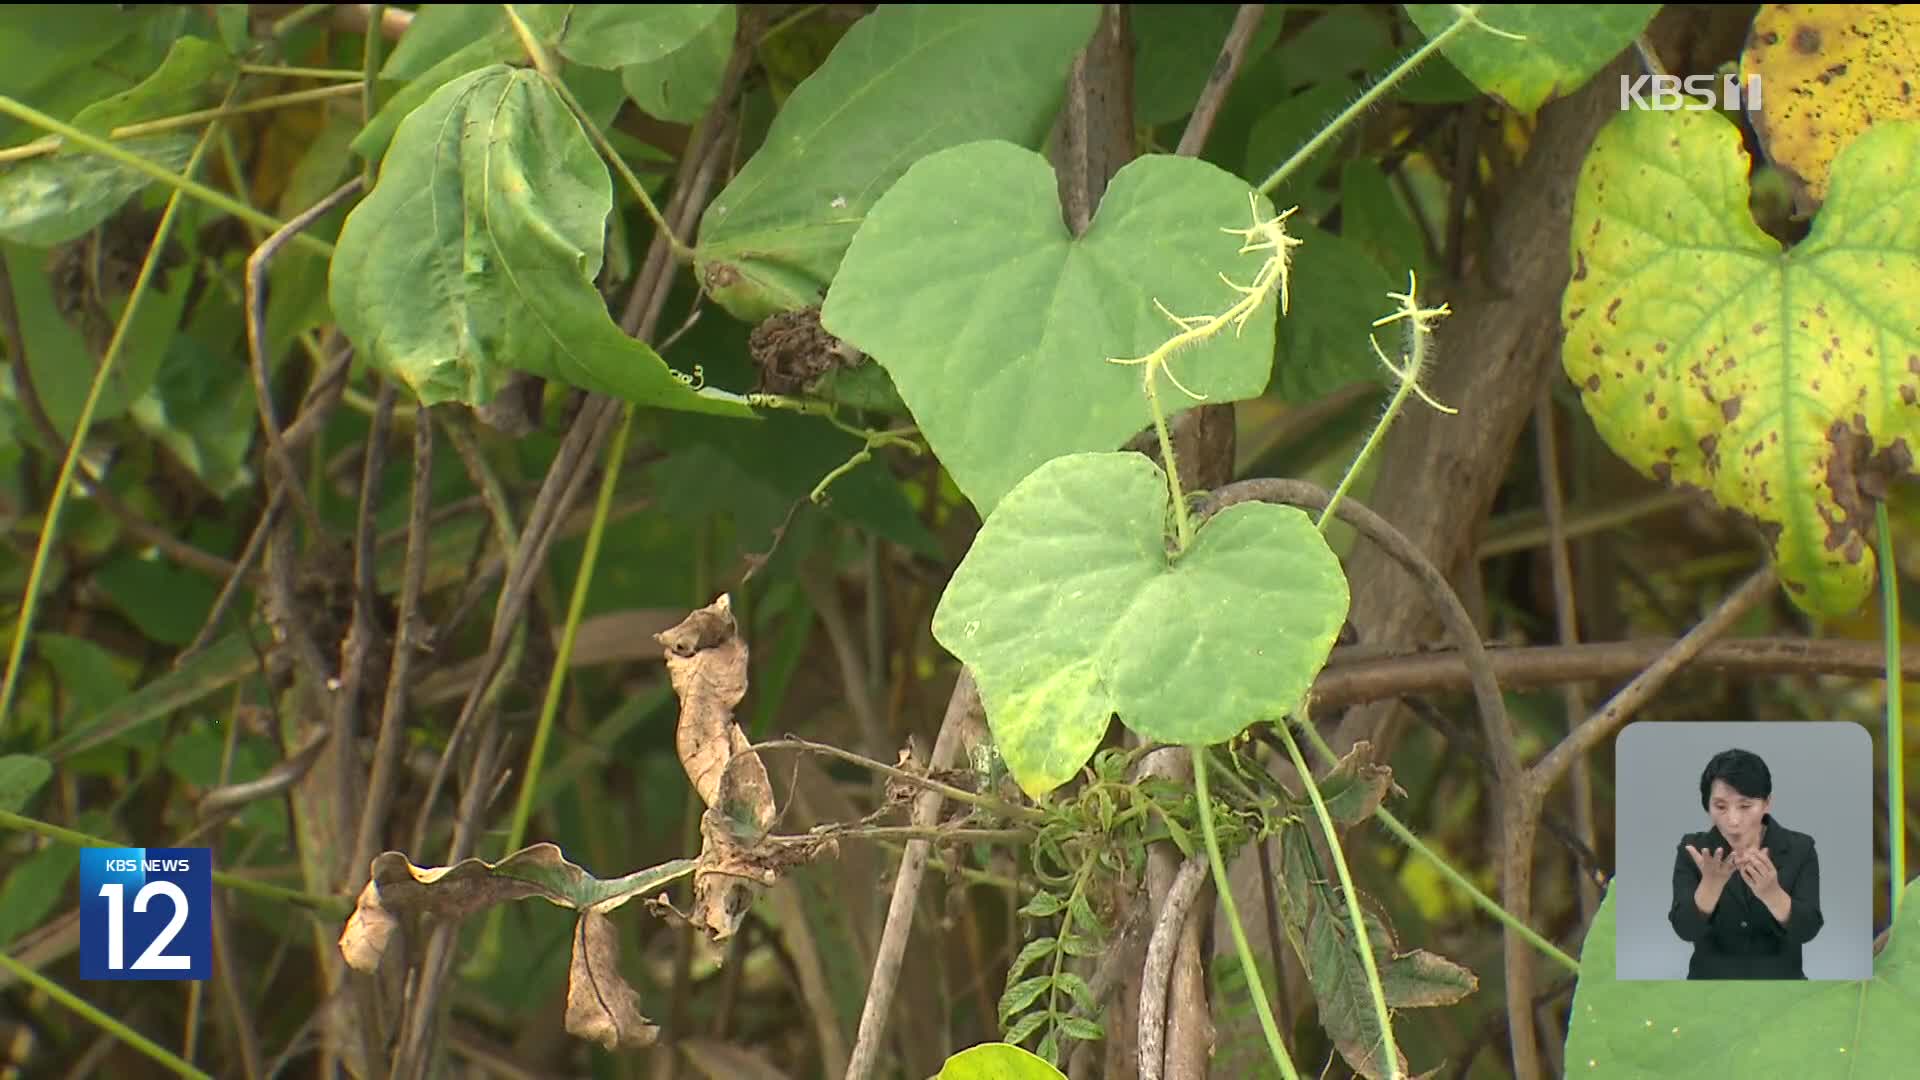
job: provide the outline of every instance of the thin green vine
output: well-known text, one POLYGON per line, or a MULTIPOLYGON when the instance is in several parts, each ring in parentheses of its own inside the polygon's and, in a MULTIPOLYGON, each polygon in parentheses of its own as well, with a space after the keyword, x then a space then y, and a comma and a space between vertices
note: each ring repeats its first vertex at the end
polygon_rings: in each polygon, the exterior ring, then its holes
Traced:
POLYGON ((1289 310, 1290 250, 1303 242, 1287 233, 1284 221, 1299 209, 1294 207, 1270 219, 1261 219, 1258 193, 1248 192, 1253 224, 1243 229, 1223 227, 1221 231, 1244 238, 1238 253, 1270 252, 1251 284, 1244 287, 1221 275, 1223 281, 1242 296, 1219 315, 1177 316, 1155 300, 1155 308, 1181 329, 1145 356, 1134 358, 1109 358, 1109 363, 1143 367, 1142 384, 1164 462, 1173 509, 1178 550, 1184 552, 1193 540, 1193 525, 1179 481, 1175 453, 1157 387, 1158 376, 1163 372, 1176 388, 1197 402, 1206 399, 1183 385, 1167 365, 1176 354, 1208 340, 1231 324, 1237 335, 1270 294, 1278 291, 1283 315, 1289 310))
MULTIPOLYGON (((1358 896, 1337 830, 1313 774, 1293 737, 1290 723, 1278 725, 1281 738, 1312 802, 1333 859, 1346 901, 1346 907, 1367 978, 1368 989, 1380 1027, 1388 1080, 1396 1080, 1399 1075, 1399 1055, 1377 963, 1365 925, 1358 896)), ((1302 728, 1311 727, 1309 714, 1304 707, 1297 714, 1297 721, 1302 728)))
POLYGON ((0 966, 92 1024, 127 1044, 177 1076, 202 1080, 212 1080, 209 1075, 126 1025, 0 949, 0 966))
POLYGON ((1890 921, 1897 921, 1906 876, 1904 863, 1905 829, 1903 673, 1901 662, 1901 632, 1898 575, 1891 536, 1891 528, 1885 500, 1875 502, 1879 573, 1882 591, 1883 637, 1886 660, 1886 745, 1889 835, 1890 921))
MULTIPOLYGON (((6 732, 47 566, 59 531, 61 519, 96 408, 126 341, 127 333, 162 259, 185 188, 177 186, 169 197, 139 271, 80 410, 52 494, 31 563, 0 688, 0 732, 6 732)), ((212 142, 219 125, 211 123, 200 137, 185 168, 185 176, 192 176, 212 142)), ((18 104, 0 96, 0 111, 18 104)), ((230 101, 238 86, 237 81, 229 86, 225 100, 230 101)))
POLYGON ((1256 189, 1262 194, 1270 194, 1288 177, 1398 83, 1409 75, 1453 38, 1471 26, 1477 25, 1490 33, 1516 41, 1525 40, 1524 36, 1496 29, 1479 21, 1478 15, 1481 5, 1456 5, 1457 20, 1406 58, 1384 77, 1362 94, 1323 129, 1299 148, 1256 189))
POLYGON ((1258 967, 1241 922, 1218 841, 1212 813, 1205 748, 1193 748, 1192 759, 1200 822, 1219 901, 1224 910, 1242 970, 1248 981, 1249 989, 1271 1054, 1286 1080, 1299 1079, 1274 1020, 1258 967))

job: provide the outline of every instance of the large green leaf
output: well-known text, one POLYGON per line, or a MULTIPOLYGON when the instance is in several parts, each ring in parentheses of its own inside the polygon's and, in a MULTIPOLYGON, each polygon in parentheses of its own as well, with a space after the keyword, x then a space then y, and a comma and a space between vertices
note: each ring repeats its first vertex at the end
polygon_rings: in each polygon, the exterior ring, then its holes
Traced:
MULTIPOLYGON (((1054 172, 1040 155, 1004 142, 984 142, 944 150, 917 163, 872 210, 849 252, 822 312, 822 325, 883 364, 936 454, 984 517, 1025 474, 1059 454, 1115 449, 1150 423, 1139 367, 1107 362, 1145 355, 1180 331, 1154 304, 1183 317, 1221 313, 1241 298, 1218 275, 1247 285, 1263 265, 1262 253, 1238 253, 1241 241, 1221 229, 1250 226, 1247 183, 1205 162, 1167 155, 1140 157, 1116 174, 1087 232, 1076 240, 1063 225, 1054 172)), ((1177 356, 1172 366, 1181 383, 1216 403, 1257 396, 1267 384, 1273 357, 1274 303, 1268 300, 1237 335, 1229 329, 1177 356)), ((1162 380, 1168 411, 1194 404, 1162 380)))
POLYGON ((347 217, 330 270, 330 302, 341 327, 369 362, 404 379, 424 403, 489 401, 515 369, 647 405, 748 416, 742 400, 716 391, 691 389, 648 347, 618 330, 593 282, 600 269, 612 193, 607 170, 557 94, 537 72, 493 66, 445 85, 401 124, 374 191, 347 217))
POLYGON ((719 5, 720 13, 680 47, 654 59, 628 64, 619 70, 625 92, 642 111, 665 121, 689 123, 699 118, 713 100, 734 47, 738 24, 736 5, 719 5))
POLYGON ((592 4, 576 6, 558 42, 559 51, 569 60, 590 66, 613 69, 659 60, 683 48, 724 15, 732 13, 733 4, 592 4))
POLYGON ((1141 454, 1074 454, 1048 462, 1015 488, 985 523, 934 612, 935 639, 973 669, 995 739, 1018 783, 1036 798, 1072 777, 1104 736, 1112 713, 1148 739, 1179 744, 1211 744, 1233 737, 1253 722, 1292 712, 1324 662, 1346 617, 1350 595, 1340 565, 1307 515, 1294 508, 1255 503, 1235 505, 1208 520, 1177 562, 1168 553, 1169 510, 1165 474, 1141 454))
MULTIPOLYGON (((0 239, 38 247, 50 247, 72 240, 100 224, 153 180, 145 174, 98 155, 76 153, 40 156, 15 166, 0 177, 0 239)), ((189 161, 197 139, 190 134, 172 133, 125 140, 119 146, 172 172, 181 172, 189 161)))
POLYGON ((1875 959, 1870 980, 1742 981, 1716 984, 1710 993, 1697 982, 1616 979, 1617 890, 1610 888, 1584 941, 1566 1048, 1567 1074, 1645 1080, 1695 1074, 1709 1060, 1718 1075, 1774 1076, 1829 1080, 1903 1076, 1911 1072, 1916 1049, 1914 1018, 1920 1015, 1920 879, 1908 884, 1886 946, 1875 959))
MULTIPOLYGON (((69 121, 85 106, 138 83, 164 57, 188 14, 186 5, 66 5, 0 4, 0 55, 7 59, 0 67, 0 94, 31 105, 58 120, 69 121)), ((8 117, 0 119, 0 145, 9 145, 44 134, 30 124, 8 117)))
MULTIPOLYGON (((448 82, 496 64, 525 59, 524 48, 505 13, 504 5, 424 4, 380 74, 383 80, 407 79, 407 85, 390 97, 353 140, 352 151, 369 160, 381 160, 401 123, 448 82)), ((564 24, 571 4, 525 4, 515 8, 534 35, 544 42, 550 42, 564 24)))
POLYGON ((1625 461, 1662 482, 1704 490, 1723 506, 1757 518, 1794 602, 1811 614, 1836 615, 1856 610, 1877 579, 1869 536, 1876 492, 1910 467, 1920 434, 1920 311, 1912 294, 1920 264, 1920 122, 1883 123, 1852 144, 1835 165, 1831 195, 1808 236, 1789 252, 1756 226, 1748 210, 1748 160, 1738 128, 1716 112, 1622 112, 1599 133, 1581 176, 1573 215, 1572 278, 1564 298, 1565 366, 1601 436, 1625 461))
POLYGON ((1063 1080, 1064 1075, 1046 1060, 1020 1047, 1004 1043, 988 1043, 972 1047, 948 1058, 935 1080, 1063 1080))
POLYGON ((1098 5, 1026 6, 956 5, 884 5, 855 24, 816 73, 794 90, 756 153, 703 215, 697 261, 702 280, 719 303, 742 320, 757 322, 772 313, 817 305, 866 212, 915 161, 938 150, 976 140, 1001 139, 1032 147, 1043 141, 1056 114, 1069 65, 1097 25, 1098 5))
POLYGON ((236 69, 234 60, 221 45, 198 37, 184 37, 174 42, 160 67, 135 87, 92 103, 73 117, 72 126, 103 137, 116 127, 217 105, 236 69))
MULTIPOLYGON (((1481 89, 1520 112, 1531 113, 1549 100, 1575 91, 1635 40, 1661 7, 1655 4, 1575 5, 1516 4, 1479 6, 1477 18, 1482 25, 1470 27, 1441 48, 1446 57, 1481 89), (1524 35, 1522 41, 1488 31, 1489 27, 1507 34, 1524 35)), ((1429 38, 1437 37, 1459 18, 1455 5, 1406 4, 1408 15, 1429 38)))

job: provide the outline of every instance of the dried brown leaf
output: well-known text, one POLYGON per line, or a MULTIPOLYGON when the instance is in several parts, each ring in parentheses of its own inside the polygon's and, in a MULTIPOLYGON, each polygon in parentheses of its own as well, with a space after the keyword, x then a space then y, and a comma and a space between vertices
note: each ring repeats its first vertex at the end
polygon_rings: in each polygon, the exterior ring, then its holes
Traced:
POLYGON ((678 860, 613 879, 599 879, 567 860, 556 845, 538 842, 492 863, 473 857, 446 867, 418 867, 399 852, 384 852, 371 862, 369 879, 338 943, 345 958, 356 970, 371 971, 378 967, 402 912, 423 912, 454 921, 501 902, 537 897, 559 906, 606 913, 642 894, 663 886, 696 869, 693 860, 678 860))
POLYGON ((639 995, 618 972, 618 933, 609 917, 595 910, 583 911, 575 929, 564 1025, 570 1034, 599 1043, 606 1050, 652 1046, 660 1032, 639 1010, 639 995))
POLYGON ((733 719, 733 711, 744 697, 747 685, 748 650, 731 615, 730 597, 724 594, 710 606, 693 612, 678 626, 654 636, 665 649, 670 681, 682 704, 675 745, 686 772, 705 805, 738 820, 751 822, 763 832, 771 828, 775 815, 771 782, 759 756, 745 754, 751 744, 733 719))
POLYGON ((378 886, 370 880, 360 894, 356 907, 339 941, 339 946, 348 965, 363 973, 375 971, 386 953, 392 936, 399 925, 399 918, 382 906, 378 886))

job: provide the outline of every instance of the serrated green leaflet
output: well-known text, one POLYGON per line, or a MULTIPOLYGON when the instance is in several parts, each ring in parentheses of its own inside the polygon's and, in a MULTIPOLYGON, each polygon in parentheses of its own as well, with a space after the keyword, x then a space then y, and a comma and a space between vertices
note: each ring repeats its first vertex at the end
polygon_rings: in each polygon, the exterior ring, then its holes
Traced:
MULTIPOLYGON (((822 310, 822 326, 873 356, 886 369, 935 453, 984 517, 1033 468, 1062 454, 1115 449, 1151 423, 1138 368, 1107 362, 1146 355, 1181 329, 1155 308, 1156 302, 1178 316, 1216 315, 1241 298, 1219 275, 1246 286, 1264 265, 1261 253, 1239 254, 1240 239, 1221 231, 1251 224, 1247 183, 1205 162, 1162 154, 1135 159, 1115 176, 1085 235, 1075 239, 1063 225, 1054 172, 1042 156, 1004 142, 982 142, 942 151, 918 162, 875 206, 856 237, 822 310)), ((1182 383, 1215 404, 1259 395, 1272 369, 1275 303, 1268 299, 1237 336, 1229 330, 1175 357, 1171 368, 1182 383)), ((1169 408, 1194 404, 1162 383, 1169 408)))
POLYGON ((536 72, 492 66, 446 84, 400 125, 374 191, 346 218, 330 272, 330 301, 339 325, 370 363, 401 378, 425 404, 488 402, 516 369, 645 405, 750 416, 741 399, 688 387, 647 345, 629 338, 615 326, 593 282, 601 266, 606 221, 612 206, 610 178, 583 131, 546 80, 536 72))
POLYGON ((1716 1074, 1794 1077, 1809 1080, 1858 1080, 1909 1075, 1915 1054, 1914 1018, 1920 1015, 1920 881, 1907 885, 1898 918, 1868 980, 1746 981, 1720 983, 1708 994, 1698 982, 1616 980, 1617 899, 1610 888, 1584 941, 1566 1048, 1567 1074, 1648 1080, 1695 1073, 1702 1062, 1711 1061, 1716 1074))
POLYGON ((948 1058, 936 1080, 1064 1080, 1064 1074, 1045 1060, 1020 1047, 1002 1043, 990 1043, 972 1047, 948 1058))
POLYGON ((1884 123, 1853 143, 1835 165, 1831 195, 1808 236, 1788 253, 1755 225, 1748 210, 1748 160, 1737 129, 1715 112, 1626 112, 1598 135, 1580 179, 1573 220, 1572 278, 1564 298, 1565 366, 1601 436, 1625 461, 1662 482, 1704 489, 1721 505, 1757 518, 1794 602, 1815 615, 1854 612, 1874 584, 1876 559, 1867 540, 1874 492, 1910 466, 1920 438, 1920 312, 1911 295, 1920 265, 1920 123, 1884 123))
POLYGON ((1276 718, 1294 709, 1327 656, 1349 608, 1348 586, 1337 560, 1307 516, 1298 509, 1255 503, 1232 506, 1207 521, 1177 563, 1167 553, 1168 511, 1164 473, 1140 454, 1074 454, 1048 462, 1014 489, 984 525, 933 615, 934 637, 975 672, 990 727, 1016 781, 1036 798, 1071 778, 1098 745, 1113 713, 1146 738, 1174 744, 1211 744, 1230 738, 1256 720, 1276 718))
POLYGON ((763 144, 703 215, 697 261, 701 279, 717 301, 738 318, 755 323, 774 313, 818 304, 866 212, 918 158, 945 148, 980 139, 1004 139, 1028 146, 1041 145, 1056 115, 1068 67, 1099 21, 1098 5, 1009 6, 956 5, 883 5, 853 25, 822 67, 796 89, 774 120, 763 144))
MULTIPOLYGON (((1530 113, 1549 100, 1566 95, 1581 86, 1634 40, 1658 11, 1661 5, 1479 5, 1477 20, 1485 25, 1469 27, 1441 48, 1448 60, 1484 91, 1523 113, 1530 113), (1486 27, 1525 37, 1517 41, 1491 32, 1486 27)), ((1430 38, 1437 37, 1459 18, 1455 5, 1405 5, 1410 18, 1430 38)))

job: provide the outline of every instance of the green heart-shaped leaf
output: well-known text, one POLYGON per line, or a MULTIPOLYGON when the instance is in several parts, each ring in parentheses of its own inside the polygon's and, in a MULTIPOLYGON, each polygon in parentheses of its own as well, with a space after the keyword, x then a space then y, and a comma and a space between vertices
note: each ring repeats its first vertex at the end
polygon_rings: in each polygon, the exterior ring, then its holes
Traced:
MULTIPOLYGON (((1041 155, 1004 142, 962 145, 921 159, 876 205, 855 238, 822 310, 822 326, 873 356, 885 367, 935 453, 984 517, 1022 477, 1049 459, 1068 453, 1113 450, 1150 423, 1139 368, 1107 362, 1148 354, 1180 330, 1154 304, 1180 316, 1218 315, 1241 298, 1219 275, 1246 286, 1265 262, 1263 253, 1239 253, 1241 239, 1222 231, 1251 225, 1248 184, 1209 163, 1157 154, 1134 160, 1116 175, 1085 235, 1075 239, 1063 224, 1054 172, 1041 155)), ((1273 368, 1275 304, 1269 298, 1236 334, 1230 329, 1174 358, 1171 369, 1183 384, 1215 403, 1260 395, 1273 368)), ((1169 411, 1194 404, 1163 381, 1160 388, 1169 411)), ((1263 198, 1258 213, 1273 216, 1263 198)))
POLYGON ((1912 296, 1920 261, 1920 122, 1883 123, 1850 145, 1834 166, 1831 195, 1806 238, 1788 252, 1755 225, 1748 208, 1749 159, 1735 126, 1715 112, 1635 112, 1622 113, 1599 132, 1580 178, 1573 217, 1573 274, 1564 297, 1565 366, 1601 436, 1627 462, 1664 483, 1703 489, 1722 505, 1752 516, 1770 539, 1781 577, 1798 606, 1817 615, 1855 611, 1877 579, 1868 537, 1877 490, 1910 467, 1920 440, 1920 311, 1912 296))
MULTIPOLYGON (((1592 5, 1503 4, 1478 6, 1477 18, 1482 25, 1468 27, 1442 48, 1447 58, 1481 89, 1523 113, 1531 113, 1547 101, 1576 90, 1636 39, 1657 12, 1661 5, 1592 5), (1522 35, 1520 40, 1491 32, 1487 27, 1512 35, 1522 35)), ((1429 38, 1437 37, 1459 18, 1456 5, 1406 4, 1408 15, 1429 38)))
POLYGON ((1256 720, 1280 717, 1295 708, 1326 659, 1349 610, 1348 588, 1340 564, 1306 514, 1294 508, 1255 503, 1233 505, 1207 521, 1178 561, 1169 556, 1167 483, 1162 470, 1140 454, 1073 454, 1047 462, 1013 489, 986 522, 943 596, 931 625, 937 641, 973 669, 997 746, 1021 787, 1037 797, 1070 779, 1097 747, 1114 712, 1133 730, 1156 741, 1197 746, 1230 739, 1256 720))
POLYGON ((759 322, 773 313, 817 305, 868 210, 920 156, 971 141, 998 138, 1038 147, 1057 116, 1068 70, 1100 20, 1099 5, 882 5, 853 24, 820 68, 799 85, 780 109, 758 150, 702 215, 696 263, 702 283, 716 302, 742 321, 759 322))
POLYGON ((1618 897, 1610 888, 1584 940, 1566 1047, 1566 1074, 1641 1080, 1697 1073, 1706 1060, 1720 1076, 1761 1075, 1817 1078, 1894 1077, 1912 1071, 1913 1018, 1920 1013, 1920 880, 1908 884, 1885 948, 1874 959, 1870 980, 1736 981, 1719 984, 1708 994, 1698 982, 1616 979, 1618 897))

